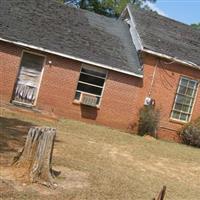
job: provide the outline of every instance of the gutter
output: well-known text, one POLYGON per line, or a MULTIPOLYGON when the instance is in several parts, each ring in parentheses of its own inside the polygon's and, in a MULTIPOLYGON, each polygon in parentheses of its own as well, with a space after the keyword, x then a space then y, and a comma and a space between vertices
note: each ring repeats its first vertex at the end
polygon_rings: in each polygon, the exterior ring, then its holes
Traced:
POLYGON ((66 58, 79 61, 84 63, 100 67, 106 69, 118 72, 129 75, 134 76, 139 78, 143 78, 143 75, 137 74, 133 72, 131 72, 124 70, 119 69, 106 65, 87 60, 73 56, 61 53, 54 51, 49 50, 41 47, 39 47, 32 45, 27 44, 22 42, 10 40, 4 39, 0 37, 0 41, 1 41, 13 44, 24 47, 30 48, 32 49, 41 51, 52 54, 66 58))
POLYGON ((169 56, 165 54, 160 53, 144 48, 140 51, 147 53, 160 57, 165 58, 169 60, 174 61, 181 64, 189 66, 196 69, 200 70, 200 66, 196 65, 196 64, 189 61, 185 61, 177 58, 175 57, 169 56))

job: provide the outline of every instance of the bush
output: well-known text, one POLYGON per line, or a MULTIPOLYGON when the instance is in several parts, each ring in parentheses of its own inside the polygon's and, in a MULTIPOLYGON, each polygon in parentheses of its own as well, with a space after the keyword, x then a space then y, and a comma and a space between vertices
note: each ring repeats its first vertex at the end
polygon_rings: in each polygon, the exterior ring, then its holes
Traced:
POLYGON ((180 131, 180 135, 183 143, 189 145, 194 146, 200 148, 200 116, 198 119, 190 123, 189 123, 180 131))
POLYGON ((144 107, 140 109, 139 114, 138 132, 139 135, 144 136, 146 134, 150 135, 154 137, 156 137, 156 130, 158 126, 160 117, 160 113, 159 110, 155 110, 153 106, 144 106, 144 107))

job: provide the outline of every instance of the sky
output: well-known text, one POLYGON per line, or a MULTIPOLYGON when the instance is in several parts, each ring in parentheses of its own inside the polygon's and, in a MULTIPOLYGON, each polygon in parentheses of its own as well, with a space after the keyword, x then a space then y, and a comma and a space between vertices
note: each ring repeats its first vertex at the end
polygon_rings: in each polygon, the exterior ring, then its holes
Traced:
POLYGON ((156 11, 160 14, 176 20, 187 24, 198 23, 200 22, 200 0, 156 0, 158 1, 154 4, 152 4, 148 3, 151 8, 156 11))

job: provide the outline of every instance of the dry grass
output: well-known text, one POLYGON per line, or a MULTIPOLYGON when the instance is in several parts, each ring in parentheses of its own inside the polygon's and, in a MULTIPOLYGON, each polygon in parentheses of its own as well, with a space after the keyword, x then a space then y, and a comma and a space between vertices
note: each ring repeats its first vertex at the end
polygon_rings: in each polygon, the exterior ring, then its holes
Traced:
POLYGON ((127 200, 150 200, 156 195, 164 184, 167 185, 167 200, 195 200, 200 199, 200 149, 190 147, 183 145, 155 140, 151 140, 104 127, 68 120, 64 120, 56 121, 40 119, 36 120, 33 117, 10 112, 3 112, 1 120, 1 135, 2 141, 9 143, 13 138, 9 136, 13 131, 19 135, 14 140, 15 147, 10 148, 13 152, 9 152, 9 144, 6 151, 0 151, 0 155, 9 161, 12 157, 17 149, 21 146, 24 140, 24 130, 32 124, 56 126, 58 131, 53 160, 53 165, 56 170, 60 170, 61 174, 57 179, 59 187, 56 190, 52 191, 42 186, 35 185, 25 185, 14 180, 8 168, 5 167, 5 162, 1 166, 1 172, 0 191, 2 191, 2 199, 41 199, 78 200, 116 200, 120 199, 127 200), (17 117, 16 123, 13 122, 17 117), (9 126, 9 122, 12 122, 9 126))

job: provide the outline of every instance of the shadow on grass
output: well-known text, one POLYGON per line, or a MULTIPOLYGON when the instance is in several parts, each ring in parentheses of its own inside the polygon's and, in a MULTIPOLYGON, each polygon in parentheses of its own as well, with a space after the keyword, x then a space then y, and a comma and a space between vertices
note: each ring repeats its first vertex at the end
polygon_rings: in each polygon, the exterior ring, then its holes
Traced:
POLYGON ((8 118, 0 117, 0 152, 1 154, 6 153, 16 152, 19 148, 23 146, 26 138, 25 138, 28 132, 28 129, 32 126, 34 126, 34 124, 28 122, 22 121, 18 119, 8 118))

